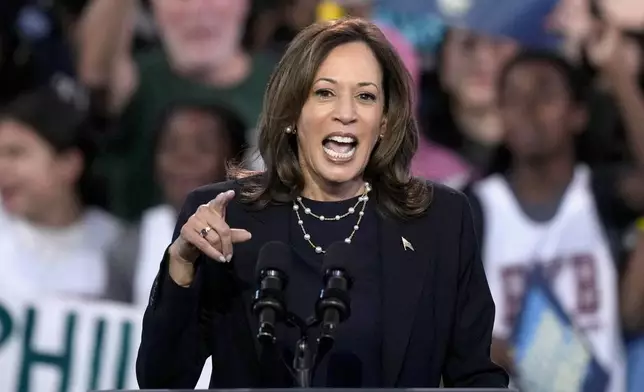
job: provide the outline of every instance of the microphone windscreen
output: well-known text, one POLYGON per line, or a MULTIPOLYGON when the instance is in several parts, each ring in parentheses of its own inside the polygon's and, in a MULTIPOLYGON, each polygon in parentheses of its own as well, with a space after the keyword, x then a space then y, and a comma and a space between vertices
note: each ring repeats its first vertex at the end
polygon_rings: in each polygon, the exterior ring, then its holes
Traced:
POLYGON ((258 261, 256 265, 256 276, 259 277, 262 271, 269 269, 278 270, 285 274, 289 272, 292 262, 292 257, 291 248, 285 243, 277 241, 272 241, 263 245, 259 252, 258 261))
POLYGON ((358 259, 359 255, 355 247, 345 242, 335 242, 329 246, 325 254, 323 262, 322 271, 324 273, 329 270, 343 270, 350 276, 354 276, 351 274, 352 264, 358 259))

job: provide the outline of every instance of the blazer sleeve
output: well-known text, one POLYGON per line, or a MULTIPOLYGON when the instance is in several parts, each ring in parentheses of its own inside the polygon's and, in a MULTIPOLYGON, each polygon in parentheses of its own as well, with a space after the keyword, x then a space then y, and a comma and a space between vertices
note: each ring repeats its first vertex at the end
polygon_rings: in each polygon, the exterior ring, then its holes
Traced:
POLYGON ((458 275, 456 311, 455 318, 443 373, 444 386, 465 388, 472 387, 507 388, 509 381, 508 374, 500 367, 493 363, 490 357, 490 351, 495 313, 495 307, 487 281, 481 260, 478 242, 476 236, 471 207, 466 197, 462 195, 462 205, 458 275))
MULTIPOLYGON (((205 362, 210 353, 208 342, 212 342, 214 331, 206 325, 201 313, 200 294, 205 285, 203 260, 198 260, 195 278, 191 286, 185 288, 177 285, 169 275, 168 250, 166 251, 157 276, 153 284, 147 308, 144 315, 142 334, 136 365, 136 371, 139 387, 143 389, 193 389, 197 383, 205 362)), ((194 193, 189 195, 178 217, 173 236, 173 242, 178 236, 181 228, 199 205, 194 193)))

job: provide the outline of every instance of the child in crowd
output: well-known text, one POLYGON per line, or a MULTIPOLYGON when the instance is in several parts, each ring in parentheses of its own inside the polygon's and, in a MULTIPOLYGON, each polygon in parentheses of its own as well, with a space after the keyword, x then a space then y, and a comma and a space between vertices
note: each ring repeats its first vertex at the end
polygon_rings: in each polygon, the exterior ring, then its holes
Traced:
POLYGON ((59 295, 92 298, 105 298, 108 284, 108 270, 105 256, 108 246, 118 235, 120 226, 115 218, 97 207, 101 190, 91 179, 88 170, 94 155, 87 112, 87 102, 84 95, 70 79, 57 78, 52 84, 20 96, 0 111, 0 195, 2 202, 0 215, 0 288, 32 296, 59 295))

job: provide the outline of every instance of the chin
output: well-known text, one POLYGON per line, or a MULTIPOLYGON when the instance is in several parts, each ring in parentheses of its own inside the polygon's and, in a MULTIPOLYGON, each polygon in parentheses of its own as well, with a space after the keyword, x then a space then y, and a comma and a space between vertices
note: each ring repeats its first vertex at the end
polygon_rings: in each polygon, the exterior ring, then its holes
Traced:
POLYGON ((322 178, 329 183, 333 184, 338 185, 349 182, 355 180, 359 176, 359 172, 352 170, 351 171, 347 170, 342 171, 334 170, 325 170, 320 173, 322 178))
POLYGON ((178 67, 185 72, 193 74, 199 74, 207 72, 211 65, 211 61, 209 59, 202 56, 186 56, 177 62, 178 67))
POLYGON ((183 47, 172 47, 170 50, 172 54, 172 58, 177 66, 186 72, 205 72, 219 61, 215 53, 213 56, 213 48, 209 45, 202 45, 188 44, 183 47))

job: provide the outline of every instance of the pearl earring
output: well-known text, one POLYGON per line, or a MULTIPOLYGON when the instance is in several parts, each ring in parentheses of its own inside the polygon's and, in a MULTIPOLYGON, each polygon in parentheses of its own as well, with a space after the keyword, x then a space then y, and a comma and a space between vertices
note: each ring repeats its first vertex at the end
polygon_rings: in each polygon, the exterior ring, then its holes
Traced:
POLYGON ((380 134, 379 137, 379 139, 383 139, 384 135, 382 134, 380 134))
POLYGON ((295 134, 296 132, 296 130, 291 126, 287 126, 285 129, 285 133, 290 134, 295 134))

